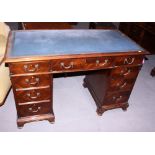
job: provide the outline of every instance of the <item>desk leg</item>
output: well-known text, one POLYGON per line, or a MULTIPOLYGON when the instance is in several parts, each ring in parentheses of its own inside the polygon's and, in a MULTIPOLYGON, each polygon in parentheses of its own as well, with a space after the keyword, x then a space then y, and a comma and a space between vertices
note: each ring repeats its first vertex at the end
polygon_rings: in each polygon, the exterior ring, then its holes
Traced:
POLYGON ((97 108, 96 113, 97 111, 98 116, 102 116, 103 114, 106 110, 102 108, 97 108))
POLYGON ((45 115, 40 115, 36 116, 38 115, 31 117, 33 116, 28 117, 18 118, 17 121, 17 125, 19 129, 23 128, 25 126, 23 125, 27 123, 39 121, 46 120, 50 122, 52 125, 54 123, 54 119, 55 119, 53 114, 43 114, 45 115))

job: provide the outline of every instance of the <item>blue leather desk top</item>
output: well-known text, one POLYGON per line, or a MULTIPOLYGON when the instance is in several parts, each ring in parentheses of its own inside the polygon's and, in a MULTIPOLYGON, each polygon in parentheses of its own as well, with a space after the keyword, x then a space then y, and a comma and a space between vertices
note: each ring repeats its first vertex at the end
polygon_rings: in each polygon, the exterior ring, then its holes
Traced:
POLYGON ((111 53, 118 52, 139 51, 146 51, 138 45, 119 31, 115 30, 38 30, 36 31, 13 31, 13 42, 12 46, 11 51, 8 56, 11 58, 16 57, 40 56, 56 55, 77 54, 99 53, 111 53))

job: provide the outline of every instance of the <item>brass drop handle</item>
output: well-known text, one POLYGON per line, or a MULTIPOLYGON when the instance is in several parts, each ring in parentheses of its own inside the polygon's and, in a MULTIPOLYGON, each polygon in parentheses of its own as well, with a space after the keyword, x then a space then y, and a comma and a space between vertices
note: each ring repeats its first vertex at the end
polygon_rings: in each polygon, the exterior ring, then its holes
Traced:
POLYGON ((33 75, 30 79, 25 79, 25 82, 30 85, 34 86, 38 84, 39 82, 39 78, 37 76, 36 79, 33 75))
POLYGON ((118 101, 119 101, 124 97, 120 95, 121 96, 115 97, 117 96, 113 96, 112 99, 117 102, 118 101))
POLYGON ((73 68, 73 62, 69 62, 71 63, 67 66, 65 66, 65 65, 62 61, 60 64, 62 68, 66 69, 70 69, 73 68))
POLYGON ((117 85, 118 87, 123 88, 127 85, 127 82, 125 82, 121 85, 122 84, 118 82, 117 85))
POLYGON ((123 74, 125 76, 129 74, 130 74, 131 70, 129 68, 127 72, 123 74))
POLYGON ((120 86, 120 88, 124 88, 127 84, 127 82, 124 82, 123 85, 120 86))
POLYGON ((120 75, 124 75, 125 76, 129 74, 130 74, 131 70, 127 68, 126 67, 124 72, 124 69, 121 70, 120 75))
POLYGON ((34 107, 30 107, 29 110, 30 111, 35 113, 39 111, 40 109, 41 111, 41 107, 40 106, 35 109, 35 105, 34 107))
POLYGON ((31 65, 24 65, 24 68, 25 72, 29 72, 27 73, 31 72, 29 73, 33 72, 36 72, 38 70, 39 64, 34 64, 36 65, 29 64, 31 65))
POLYGON ((99 66, 97 65, 102 66, 103 66, 107 64, 109 60, 107 59, 105 59, 103 63, 101 62, 99 61, 101 60, 96 60, 96 66, 99 66))
POLYGON ((26 94, 29 98, 34 99, 38 98, 40 96, 40 92, 37 92, 37 93, 34 91, 26 94))
POLYGON ((134 62, 135 58, 125 58, 124 63, 125 64, 132 64, 134 62))

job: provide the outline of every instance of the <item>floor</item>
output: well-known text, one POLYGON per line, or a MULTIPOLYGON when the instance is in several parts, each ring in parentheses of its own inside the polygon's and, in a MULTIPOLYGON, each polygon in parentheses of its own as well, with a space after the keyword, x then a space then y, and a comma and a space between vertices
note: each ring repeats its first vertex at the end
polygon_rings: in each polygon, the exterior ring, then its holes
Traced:
POLYGON ((22 129, 18 129, 16 125, 16 112, 12 89, 6 101, 5 105, 0 108, 0 131, 15 131, 20 132, 24 131, 31 132, 47 131, 56 132, 63 131, 70 132, 68 131, 89 132, 116 131, 155 131, 155 77, 150 76, 150 70, 154 67, 155 63, 155 55, 153 56, 148 56, 149 60, 145 61, 145 63, 138 77, 131 95, 129 101, 129 106, 128 111, 124 112, 120 109, 110 110, 104 113, 103 116, 98 116, 96 113, 96 108, 95 103, 88 90, 82 86, 84 76, 63 77, 55 78, 54 81, 54 109, 56 120, 54 124, 51 124, 47 121, 43 121, 30 123, 26 124, 22 129))

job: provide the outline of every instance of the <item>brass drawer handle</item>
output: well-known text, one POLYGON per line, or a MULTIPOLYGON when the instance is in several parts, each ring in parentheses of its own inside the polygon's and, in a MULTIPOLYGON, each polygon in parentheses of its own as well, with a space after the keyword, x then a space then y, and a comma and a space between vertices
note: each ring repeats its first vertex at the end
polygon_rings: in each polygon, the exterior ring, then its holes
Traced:
POLYGON ((121 85, 122 84, 118 82, 116 85, 121 88, 124 88, 127 84, 127 82, 125 82, 121 85))
POLYGON ((135 58, 125 58, 124 63, 125 64, 132 64, 134 62, 135 58))
POLYGON ((130 74, 131 70, 129 68, 127 72, 123 74, 125 76, 129 74, 130 74))
POLYGON ((31 65, 24 65, 24 68, 25 72, 29 72, 27 73, 32 72, 36 72, 38 70, 39 64, 34 64, 36 65, 29 64, 31 65))
POLYGON ((121 96, 115 97, 117 96, 113 96, 112 99, 115 101, 119 101, 124 97, 120 95, 121 96))
POLYGON ((96 66, 97 66, 100 65, 98 66, 103 66, 107 64, 109 60, 107 59, 106 58, 102 64, 100 61, 101 60, 96 60, 96 66))
POLYGON ((120 88, 124 88, 127 84, 127 82, 124 82, 123 85, 120 86, 120 88))
POLYGON ((127 76, 126 75, 130 74, 131 70, 126 68, 125 72, 124 70, 121 70, 120 76, 121 75, 127 76))
POLYGON ((70 65, 66 66, 65 65, 62 61, 60 64, 62 68, 66 69, 70 69, 73 68, 73 62, 70 62, 70 65))
POLYGON ((39 82, 39 78, 37 76, 36 79, 33 75, 30 79, 25 79, 25 82, 30 85, 34 86, 38 84, 39 82))
POLYGON ((38 98, 40 96, 40 92, 37 92, 37 93, 34 91, 26 94, 29 98, 34 99, 38 98))
POLYGON ((37 111, 41 110, 41 107, 40 106, 35 109, 35 104, 34 106, 29 108, 29 112, 30 111, 34 113, 39 112, 37 111))

